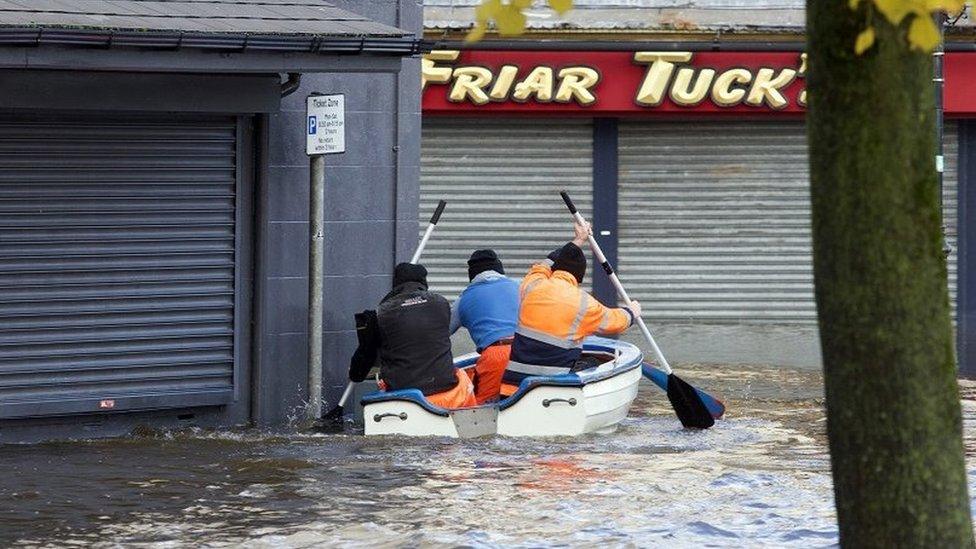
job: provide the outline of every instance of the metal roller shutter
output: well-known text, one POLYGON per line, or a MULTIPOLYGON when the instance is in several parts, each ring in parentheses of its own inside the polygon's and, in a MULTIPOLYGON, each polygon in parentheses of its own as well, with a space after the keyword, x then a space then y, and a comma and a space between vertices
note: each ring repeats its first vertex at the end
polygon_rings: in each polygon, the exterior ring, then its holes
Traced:
POLYGON ((950 305, 955 319, 957 302, 957 265, 958 251, 957 247, 958 227, 957 211, 958 202, 958 126, 955 122, 946 121, 944 129, 944 153, 945 161, 943 183, 943 212, 946 243, 950 248, 950 252, 947 258, 947 267, 949 278, 950 305))
POLYGON ((588 121, 452 119, 435 118, 424 120, 420 207, 422 232, 439 198, 448 200, 448 207, 421 260, 429 268, 431 288, 453 300, 468 283, 466 262, 473 249, 494 248, 502 258, 508 275, 521 277, 531 264, 545 257, 548 252, 572 238, 572 223, 558 194, 561 189, 568 189, 583 212, 590 212, 592 204, 592 126, 588 121))
POLYGON ((46 120, 0 118, 0 417, 19 417, 99 411, 221 404, 233 399, 235 348, 235 249, 238 190, 238 132, 236 119, 161 119, 63 118, 46 120))
MULTIPOLYGON (((790 121, 682 122, 624 123, 620 125, 620 271, 636 299, 641 300, 648 317, 657 322, 683 322, 811 324, 816 321, 813 287, 808 165, 804 124, 790 121)), ((956 235, 956 170, 957 144, 955 124, 946 125, 946 175, 944 184, 948 241, 954 247, 956 235)), ((955 296, 955 254, 950 255, 950 293, 955 296)))

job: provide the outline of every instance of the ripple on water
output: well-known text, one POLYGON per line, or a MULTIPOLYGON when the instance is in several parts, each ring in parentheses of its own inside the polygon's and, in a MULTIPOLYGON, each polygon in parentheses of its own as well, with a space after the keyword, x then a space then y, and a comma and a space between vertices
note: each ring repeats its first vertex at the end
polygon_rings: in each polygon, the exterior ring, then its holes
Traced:
MULTIPOLYGON (((240 547, 366 546, 371 547, 432 546, 523 547, 557 544, 573 546, 812 547, 836 545, 837 536, 822 411, 822 388, 816 374, 761 368, 726 368, 714 372, 704 365, 685 368, 691 379, 713 380, 705 385, 726 397, 730 417, 706 432, 681 430, 661 393, 643 386, 629 418, 612 434, 574 438, 522 439, 498 437, 466 441, 432 438, 364 437, 351 432, 329 435, 246 431, 161 433, 124 440, 93 441, 7 448, 0 452, 0 501, 15 502, 1 517, 0 544, 63 546, 67 544, 240 547)), ((966 406, 967 441, 973 446, 976 406, 966 406)), ((976 486, 976 471, 971 466, 970 483, 976 486)))

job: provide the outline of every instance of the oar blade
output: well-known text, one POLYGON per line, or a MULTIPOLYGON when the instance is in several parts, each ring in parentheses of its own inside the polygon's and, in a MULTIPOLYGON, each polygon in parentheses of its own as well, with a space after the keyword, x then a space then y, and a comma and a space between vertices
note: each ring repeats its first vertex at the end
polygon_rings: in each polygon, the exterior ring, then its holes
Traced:
MULTIPOLYGON (((726 409, 724 404, 720 400, 698 388, 694 389, 714 419, 721 419, 724 415, 726 409)), ((642 372, 644 376, 650 380, 663 391, 667 391, 668 385, 668 375, 661 370, 654 367, 647 363, 642 364, 642 372)))
POLYGON ((343 406, 337 405, 328 412, 322 416, 324 420, 341 421, 343 418, 344 413, 343 406))
POLYGON ((715 421, 712 415, 693 386, 680 379, 675 374, 668 375, 667 395, 679 420, 685 428, 706 429, 714 425, 715 421))

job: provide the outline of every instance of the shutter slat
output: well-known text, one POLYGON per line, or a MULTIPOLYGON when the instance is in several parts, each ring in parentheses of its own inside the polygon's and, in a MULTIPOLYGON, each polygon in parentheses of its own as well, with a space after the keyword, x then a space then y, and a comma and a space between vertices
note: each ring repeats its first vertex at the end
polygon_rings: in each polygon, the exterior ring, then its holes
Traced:
POLYGON ((589 121, 458 120, 435 118, 425 120, 423 128, 420 210, 420 232, 424 231, 438 200, 447 199, 448 206, 421 260, 428 267, 431 289, 453 300, 468 283, 466 261, 475 249, 493 248, 497 251, 509 276, 520 278, 533 263, 543 260, 550 251, 573 238, 572 222, 558 193, 567 189, 581 210, 589 212, 592 208, 592 127, 589 121))
MULTIPOLYGON (((812 324, 817 321, 814 301, 808 165, 805 132, 802 122, 751 121, 746 123, 724 121, 638 122, 621 122, 619 151, 620 181, 620 272, 634 298, 641 301, 647 318, 655 322, 675 322, 812 324)), ((946 123, 944 200, 948 244, 956 246, 956 172, 958 147, 955 124, 946 123)), ((954 312, 956 287, 956 253, 949 256, 949 287, 954 312)))
POLYGON ((118 398, 122 406, 153 408, 229 402, 234 392, 234 327, 237 137, 235 118, 119 117, 41 119, 9 117, 0 119, 0 417, 20 417, 99 410, 99 401, 118 398))

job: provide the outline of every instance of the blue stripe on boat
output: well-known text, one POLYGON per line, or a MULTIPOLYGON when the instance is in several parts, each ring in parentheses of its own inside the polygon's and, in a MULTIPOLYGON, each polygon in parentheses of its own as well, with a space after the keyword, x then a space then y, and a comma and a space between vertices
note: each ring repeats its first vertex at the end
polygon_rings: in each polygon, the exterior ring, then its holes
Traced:
POLYGON ((415 403, 430 412, 439 416, 445 417, 449 417, 449 411, 443 408, 431 404, 418 389, 405 389, 389 392, 375 392, 363 396, 360 403, 365 406, 366 404, 393 401, 405 401, 415 403))

